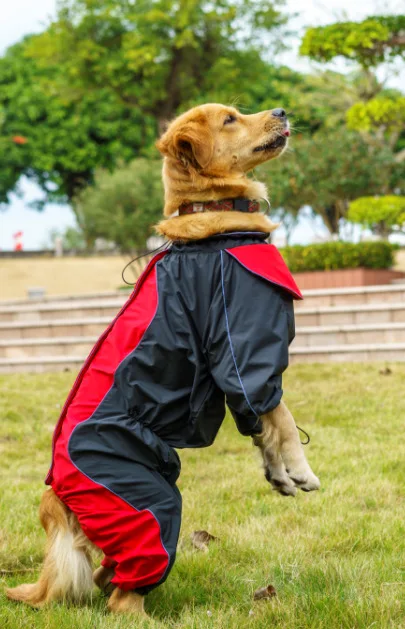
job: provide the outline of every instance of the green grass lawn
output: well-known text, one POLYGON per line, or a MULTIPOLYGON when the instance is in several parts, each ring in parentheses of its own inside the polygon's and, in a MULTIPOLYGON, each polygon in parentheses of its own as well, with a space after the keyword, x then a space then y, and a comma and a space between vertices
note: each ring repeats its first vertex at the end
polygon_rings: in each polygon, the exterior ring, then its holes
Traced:
POLYGON ((390 375, 379 374, 382 364, 348 365, 301 365, 290 368, 285 379, 285 399, 299 424, 309 431, 312 439, 306 453, 323 486, 320 492, 285 499, 271 491, 262 474, 258 456, 249 439, 239 435, 230 417, 226 420, 213 448, 180 452, 183 468, 179 483, 184 503, 184 517, 177 561, 166 583, 148 596, 146 606, 152 619, 142 624, 127 618, 117 618, 106 613, 104 598, 97 592, 85 607, 57 605, 39 611, 6 601, 4 587, 35 580, 41 563, 45 538, 36 514, 50 457, 51 435, 62 403, 72 382, 72 374, 20 375, 0 376, 0 628, 42 627, 64 629, 147 627, 214 629, 242 628, 326 629, 405 628, 405 365, 394 364, 390 375), (205 529, 220 538, 206 553, 191 548, 190 535, 195 529, 205 529), (274 584, 279 597, 268 601, 253 602, 253 591, 268 584, 274 584))

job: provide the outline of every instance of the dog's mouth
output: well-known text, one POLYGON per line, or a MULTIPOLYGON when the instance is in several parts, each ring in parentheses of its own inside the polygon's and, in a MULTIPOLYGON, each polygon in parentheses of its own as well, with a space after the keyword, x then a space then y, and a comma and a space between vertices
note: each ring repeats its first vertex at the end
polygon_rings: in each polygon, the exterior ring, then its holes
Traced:
POLYGON ((287 144, 287 140, 286 136, 282 135, 281 135, 272 142, 267 142, 258 146, 257 145, 255 149, 253 149, 253 153, 257 153, 260 151, 272 151, 275 149, 279 149, 286 145, 287 144))
POLYGON ((253 149, 253 152, 266 151, 274 150, 285 146, 287 142, 287 138, 290 136, 290 132, 287 128, 282 134, 278 136, 275 140, 267 142, 253 149))

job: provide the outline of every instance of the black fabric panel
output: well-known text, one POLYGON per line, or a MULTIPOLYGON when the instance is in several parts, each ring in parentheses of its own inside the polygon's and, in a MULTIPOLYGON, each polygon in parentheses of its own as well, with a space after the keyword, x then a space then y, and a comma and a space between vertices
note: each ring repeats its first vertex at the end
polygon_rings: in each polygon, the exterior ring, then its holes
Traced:
POLYGON ((84 474, 122 498, 138 510, 149 509, 160 523, 164 544, 173 563, 179 533, 181 514, 181 498, 175 483, 180 472, 180 460, 173 448, 204 447, 213 442, 225 416, 225 396, 241 434, 251 435, 261 431, 260 415, 277 406, 282 396, 281 376, 288 363, 288 344, 294 336, 294 319, 292 299, 280 289, 252 274, 225 252, 226 248, 263 242, 264 234, 237 235, 233 234, 182 245, 178 244, 156 265, 158 296, 158 306, 154 317, 137 348, 122 361, 114 375, 114 384, 90 419, 77 426, 70 439, 69 453, 73 462, 84 474))
POLYGON ((277 406, 281 398, 281 375, 288 362, 288 343, 293 337, 294 320, 292 298, 282 290, 252 274, 225 252, 224 248, 263 242, 264 234, 242 236, 233 234, 191 243, 174 245, 171 251, 157 265, 158 306, 154 318, 137 348, 120 364, 115 375, 114 385, 92 417, 95 422, 125 422, 131 418, 150 430, 169 445, 176 448, 208 446, 213 442, 225 416, 225 395, 241 434, 254 434, 261 430, 259 415, 277 406), (228 319, 235 360, 231 350, 224 308, 224 292, 228 319))
POLYGON ((163 544, 169 555, 169 566, 163 579, 149 588, 143 589, 143 594, 163 581, 168 574, 175 558, 181 522, 182 501, 180 493, 175 484, 180 472, 180 463, 177 453, 152 432, 131 419, 116 421, 116 417, 102 422, 92 419, 79 424, 73 432, 69 444, 69 454, 72 461, 81 472, 127 502, 137 510, 150 510, 159 523, 163 544))
MULTIPOLYGON (((112 489, 114 493, 123 497, 137 509, 147 508, 147 502, 142 503, 142 496, 133 501, 130 495, 126 496, 112 487, 111 483, 126 483, 128 479, 122 479, 124 467, 130 472, 132 464, 138 464, 162 475, 169 484, 174 485, 180 473, 180 460, 176 452, 149 429, 130 417, 124 417, 112 414, 101 419, 95 415, 91 419, 79 424, 73 432, 69 444, 69 453, 74 463, 87 475, 98 482, 112 489), (83 468, 81 460, 86 460, 86 469, 83 468)), ((134 474, 128 473, 132 483, 135 478, 134 474)))
POLYGON ((116 394, 112 393, 103 402, 97 413, 100 420, 106 415, 116 414, 117 407, 121 405, 122 413, 131 416, 150 429, 172 447, 203 447, 212 444, 225 416, 224 394, 217 386, 210 373, 201 338, 201 334, 210 305, 211 284, 215 270, 217 254, 195 253, 189 265, 183 256, 168 255, 157 266, 159 303, 155 316, 138 347, 120 365, 115 375, 116 394), (196 291, 196 281, 200 284, 196 291))
POLYGON ((261 425, 258 418, 278 405, 282 396, 282 374, 288 365, 288 345, 292 330, 287 311, 291 304, 282 290, 250 272, 225 252, 221 254, 221 282, 215 293, 211 309, 206 341, 210 364, 210 370, 217 384, 226 395, 228 404, 237 422, 238 427, 243 434, 253 434, 260 431, 261 425))

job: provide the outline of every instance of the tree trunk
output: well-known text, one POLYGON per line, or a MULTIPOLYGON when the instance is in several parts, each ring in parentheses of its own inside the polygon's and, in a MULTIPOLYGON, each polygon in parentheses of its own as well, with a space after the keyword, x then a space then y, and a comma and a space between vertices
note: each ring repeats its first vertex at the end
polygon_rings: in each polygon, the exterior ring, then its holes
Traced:
POLYGON ((340 219, 345 217, 346 215, 348 203, 344 200, 338 199, 331 205, 324 208, 320 213, 327 228, 332 235, 339 235, 339 223, 340 219))
POLYGON ((376 226, 374 230, 374 231, 378 236, 387 241, 391 231, 390 227, 384 222, 386 221, 380 221, 376 226))
POLYGON ((69 203, 74 214, 79 228, 83 235, 86 245, 86 249, 90 250, 94 248, 95 240, 92 236, 91 238, 87 232, 85 218, 81 210, 80 202, 77 201, 77 196, 91 181, 91 172, 86 173, 68 174, 64 180, 64 186, 69 203))
POLYGON ((178 82, 183 56, 184 49, 180 49, 172 48, 172 57, 170 69, 166 82, 165 89, 167 96, 165 100, 157 105, 155 113, 158 120, 158 130, 160 136, 166 129, 168 124, 174 115, 181 102, 180 90, 178 82))

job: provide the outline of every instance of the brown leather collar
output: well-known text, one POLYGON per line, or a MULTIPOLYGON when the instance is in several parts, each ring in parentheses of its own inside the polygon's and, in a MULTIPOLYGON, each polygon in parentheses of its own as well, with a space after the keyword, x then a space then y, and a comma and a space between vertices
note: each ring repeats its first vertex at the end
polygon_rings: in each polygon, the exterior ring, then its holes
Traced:
POLYGON ((216 201, 193 202, 182 204, 179 208, 179 216, 184 215, 209 211, 238 211, 250 213, 257 212, 260 210, 260 206, 259 201, 242 198, 237 198, 233 199, 223 199, 216 201))

